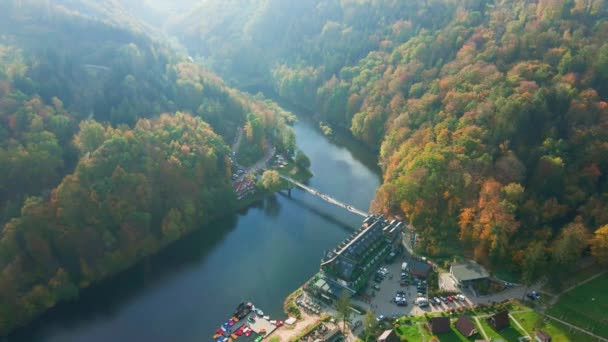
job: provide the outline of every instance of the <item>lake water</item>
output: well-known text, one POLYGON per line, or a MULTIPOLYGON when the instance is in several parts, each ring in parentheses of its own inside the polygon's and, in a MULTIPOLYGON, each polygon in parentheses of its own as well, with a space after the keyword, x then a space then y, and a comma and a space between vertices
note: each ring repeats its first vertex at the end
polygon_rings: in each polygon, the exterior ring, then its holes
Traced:
MULTIPOLYGON (((206 226, 131 270, 83 292, 79 300, 62 305, 44 315, 34 323, 7 339, 11 341, 87 341, 212 341, 211 336, 221 323, 227 320, 235 306, 242 301, 250 300, 273 318, 284 319, 282 304, 285 297, 318 271, 319 263, 324 251, 333 247, 361 224, 362 218, 343 209, 331 205, 299 189, 293 189, 291 198, 278 193, 255 206, 206 226)), ((382 179, 373 154, 346 136, 338 136, 338 142, 331 141, 321 134, 314 123, 303 120, 295 125, 298 145, 311 159, 314 177, 308 182, 312 187, 365 211, 382 179)))

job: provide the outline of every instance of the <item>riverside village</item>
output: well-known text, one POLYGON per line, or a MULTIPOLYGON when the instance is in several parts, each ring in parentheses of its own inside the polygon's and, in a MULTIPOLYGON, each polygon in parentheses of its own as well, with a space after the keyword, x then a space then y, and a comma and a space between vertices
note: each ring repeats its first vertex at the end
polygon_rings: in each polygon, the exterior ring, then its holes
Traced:
MULTIPOLYGON (((368 214, 350 236, 320 257, 319 271, 285 300, 284 309, 288 317, 284 319, 271 318, 253 303, 241 302, 228 321, 220 326, 213 337, 218 341, 232 341, 242 337, 262 341, 305 341, 316 342, 361 341, 395 342, 404 341, 560 341, 563 335, 552 336, 551 333, 567 326, 570 336, 580 336, 581 340, 607 341, 601 337, 543 312, 549 303, 555 299, 551 293, 542 290, 541 285, 525 286, 498 279, 473 260, 453 260, 439 264, 413 253, 419 238, 414 227, 406 225, 399 216, 389 220, 383 216, 368 214)), ((305 190, 328 201, 319 191, 307 188, 305 190)), ((347 209, 358 212, 355 208, 344 205, 347 209)))

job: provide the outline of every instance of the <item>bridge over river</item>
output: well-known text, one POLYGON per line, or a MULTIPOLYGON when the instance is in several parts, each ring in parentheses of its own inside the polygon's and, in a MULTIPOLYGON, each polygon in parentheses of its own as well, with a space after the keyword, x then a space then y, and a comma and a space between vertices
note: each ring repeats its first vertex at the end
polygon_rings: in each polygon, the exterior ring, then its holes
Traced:
POLYGON ((334 198, 315 189, 305 185, 289 177, 280 174, 280 177, 292 184, 330 203, 343 208, 351 212, 364 217, 368 217, 370 214, 366 212, 353 207, 353 206, 344 203, 334 198))

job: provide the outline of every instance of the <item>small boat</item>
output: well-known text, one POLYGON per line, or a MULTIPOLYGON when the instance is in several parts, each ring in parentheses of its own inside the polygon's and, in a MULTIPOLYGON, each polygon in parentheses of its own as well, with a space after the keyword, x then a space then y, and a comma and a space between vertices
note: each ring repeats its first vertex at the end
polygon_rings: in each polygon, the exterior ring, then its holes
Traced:
POLYGON ((224 330, 220 328, 219 330, 218 328, 215 332, 216 334, 220 334, 220 335, 224 333, 226 331, 224 330))
POLYGON ((277 321, 275 324, 276 327, 280 327, 284 325, 284 322, 282 321, 277 321))
POLYGON ((255 323, 255 319, 252 317, 248 317, 247 320, 249 323, 255 323))
POLYGON ((231 319, 228 321, 228 324, 231 328, 233 326, 235 322, 233 321, 235 320, 231 319))
POLYGON ((245 336, 248 337, 252 334, 252 331, 248 326, 244 331, 245 336))
POLYGON ((217 334, 213 335, 213 339, 215 340, 221 337, 222 335, 223 334, 219 334, 215 333, 217 334))
POLYGON ((238 305, 233 314, 233 316, 237 318, 237 319, 241 319, 243 318, 251 312, 253 308, 253 304, 250 302, 244 303, 246 302, 243 302, 238 305))
POLYGON ((263 337, 264 336, 258 336, 254 341, 254 342, 258 342, 262 341, 263 337))
POLYGON ((262 310, 260 309, 256 309, 255 311, 257 315, 261 317, 265 315, 264 314, 262 310))
POLYGON ((232 320, 235 322, 238 322, 240 319, 238 317, 234 316, 233 318, 232 316, 232 320))
POLYGON ((230 339, 231 338, 234 340, 238 338, 238 334, 237 336, 236 333, 234 333, 230 335, 230 339))

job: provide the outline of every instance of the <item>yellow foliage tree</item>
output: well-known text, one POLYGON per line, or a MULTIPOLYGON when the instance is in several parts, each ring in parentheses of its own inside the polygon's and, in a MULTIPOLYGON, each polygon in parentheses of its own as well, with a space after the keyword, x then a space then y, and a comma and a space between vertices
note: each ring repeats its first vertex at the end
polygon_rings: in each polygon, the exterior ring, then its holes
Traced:
POLYGON ((608 265, 608 224, 601 227, 595 231, 594 236, 591 241, 591 247, 593 255, 599 263, 604 265, 608 265))

